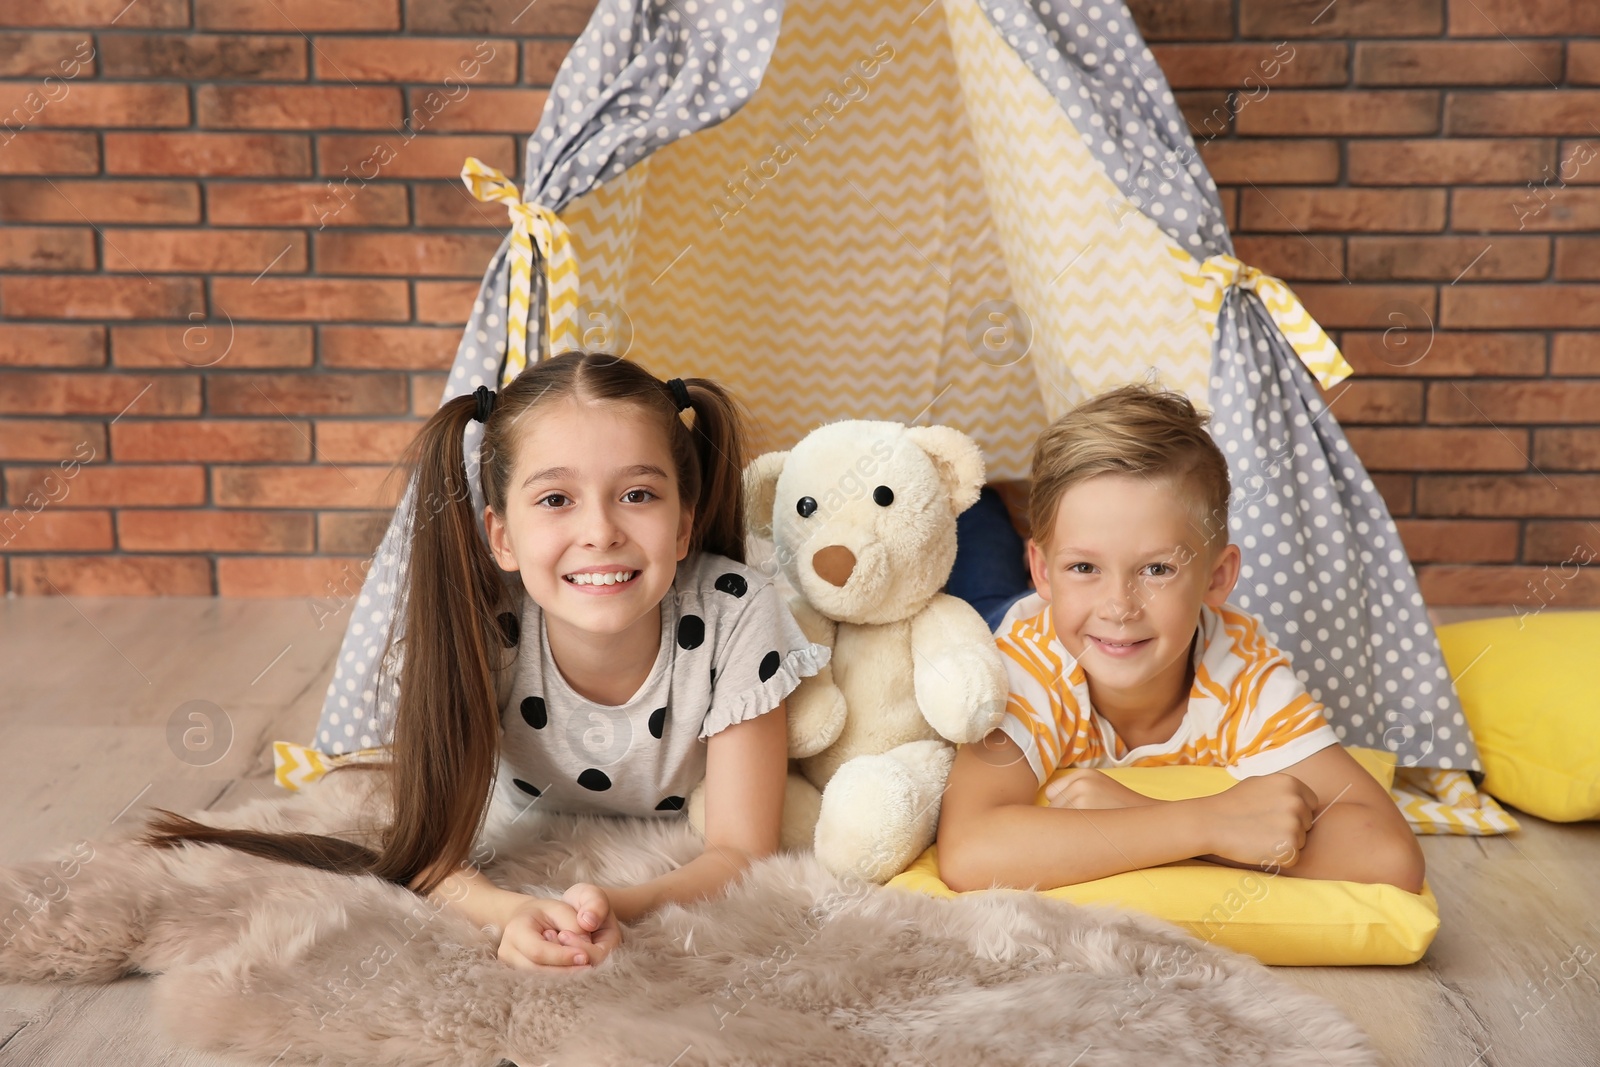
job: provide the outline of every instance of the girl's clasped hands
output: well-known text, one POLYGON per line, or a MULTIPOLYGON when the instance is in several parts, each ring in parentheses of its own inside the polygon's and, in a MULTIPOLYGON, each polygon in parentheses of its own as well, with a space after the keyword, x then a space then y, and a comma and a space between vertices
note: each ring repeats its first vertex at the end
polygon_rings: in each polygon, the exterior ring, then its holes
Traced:
POLYGON ((501 936, 497 958, 518 969, 567 973, 576 970, 585 970, 601 962, 623 942, 621 928, 604 889, 590 883, 575 883, 559 898, 527 898, 508 913, 501 936))

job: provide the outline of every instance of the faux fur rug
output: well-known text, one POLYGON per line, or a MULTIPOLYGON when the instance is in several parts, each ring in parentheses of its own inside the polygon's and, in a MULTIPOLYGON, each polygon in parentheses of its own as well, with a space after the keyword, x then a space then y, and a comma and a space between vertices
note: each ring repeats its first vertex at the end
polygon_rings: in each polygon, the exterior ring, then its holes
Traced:
MULTIPOLYGON (((263 1064, 439 1065, 554 1064, 757 1065, 987 1065, 1260 1064, 1341 1067, 1378 1062, 1365 1037, 1330 1004, 1285 984, 1252 959, 1216 949, 1152 920, 999 890, 951 901, 838 880, 808 856, 785 854, 760 863, 726 897, 689 907, 669 906, 625 930, 624 946, 585 976, 544 976, 501 965, 487 933, 391 884, 289 867, 210 846, 154 851, 122 837, 0 871, 0 916, 7 916, 0 952, 0 980, 97 982, 147 972, 157 1023, 174 1042, 263 1064)), ((574 881, 633 883, 659 874, 699 853, 698 840, 684 822, 529 815, 518 823, 521 839, 486 871, 503 886, 558 893, 574 881)), ((226 813, 189 813, 214 824, 349 832, 374 823, 368 774, 337 771, 297 796, 258 801, 226 813)))

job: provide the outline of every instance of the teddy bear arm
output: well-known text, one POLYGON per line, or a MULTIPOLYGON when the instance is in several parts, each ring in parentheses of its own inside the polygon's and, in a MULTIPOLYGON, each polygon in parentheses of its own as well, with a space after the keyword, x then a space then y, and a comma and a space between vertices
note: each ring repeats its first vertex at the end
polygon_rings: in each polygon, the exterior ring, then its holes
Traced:
MULTIPOLYGON (((817 754, 832 745, 843 731, 848 711, 843 695, 835 682, 831 660, 817 674, 804 679, 789 697, 787 711, 790 758, 803 758, 817 754)), ((790 600, 791 612, 808 640, 833 648, 838 623, 822 615, 799 595, 790 600)))
POLYGON ((966 602, 941 593, 912 621, 913 684, 918 706, 931 727, 945 739, 956 744, 977 742, 997 726, 1003 716, 1008 688, 1003 661, 983 618, 966 602))
POLYGON ((803 679, 788 698, 786 709, 790 758, 801 759, 821 753, 834 743, 843 732, 847 717, 847 706, 842 692, 834 682, 830 666, 824 666, 816 675, 803 679))

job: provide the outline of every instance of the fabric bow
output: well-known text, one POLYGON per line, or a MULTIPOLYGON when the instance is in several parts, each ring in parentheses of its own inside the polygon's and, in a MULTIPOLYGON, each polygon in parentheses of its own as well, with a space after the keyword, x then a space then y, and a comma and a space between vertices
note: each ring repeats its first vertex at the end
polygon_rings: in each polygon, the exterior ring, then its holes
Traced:
POLYGON ((460 172, 464 184, 478 201, 506 203, 511 223, 506 362, 501 384, 509 383, 527 364, 527 317, 532 294, 533 247, 537 245, 545 269, 546 291, 546 314, 540 358, 577 345, 569 342, 576 333, 579 276, 568 227, 554 211, 539 204, 524 201, 515 185, 500 171, 470 156, 460 172))
POLYGON ((1217 319, 1224 295, 1229 288, 1236 287, 1255 292, 1262 301, 1272 319, 1323 389, 1328 389, 1353 373, 1353 368, 1284 281, 1245 264, 1232 254, 1220 253, 1198 263, 1179 249, 1173 253, 1187 262, 1184 273, 1211 338, 1215 339, 1217 319))

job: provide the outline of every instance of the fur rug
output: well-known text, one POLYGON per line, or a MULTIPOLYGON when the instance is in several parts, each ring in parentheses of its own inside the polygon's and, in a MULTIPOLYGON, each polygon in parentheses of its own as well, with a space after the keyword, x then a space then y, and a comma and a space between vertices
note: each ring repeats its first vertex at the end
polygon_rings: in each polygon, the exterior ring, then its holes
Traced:
MULTIPOLYGON (((785 854, 760 863, 724 898, 690 907, 668 906, 625 930, 624 946, 585 976, 548 976, 513 970, 497 961, 491 935, 395 886, 282 865, 213 847, 149 849, 122 836, 0 871, 0 916, 7 916, 0 952, 0 980, 98 982, 149 973, 155 1020, 172 1041, 262 1064, 460 1065, 619 1064, 991 1065, 1260 1064, 1341 1067, 1378 1062, 1363 1034, 1326 1002, 1287 985, 1250 958, 1215 949, 1151 919, 999 891, 949 901, 839 880, 808 856, 785 854)), ((699 854, 699 841, 684 822, 531 815, 519 821, 517 846, 485 868, 503 886, 556 893, 575 881, 630 883, 653 877, 699 854)), ((355 833, 374 824, 368 774, 334 772, 298 796, 256 801, 225 813, 190 813, 212 824, 355 833)))

